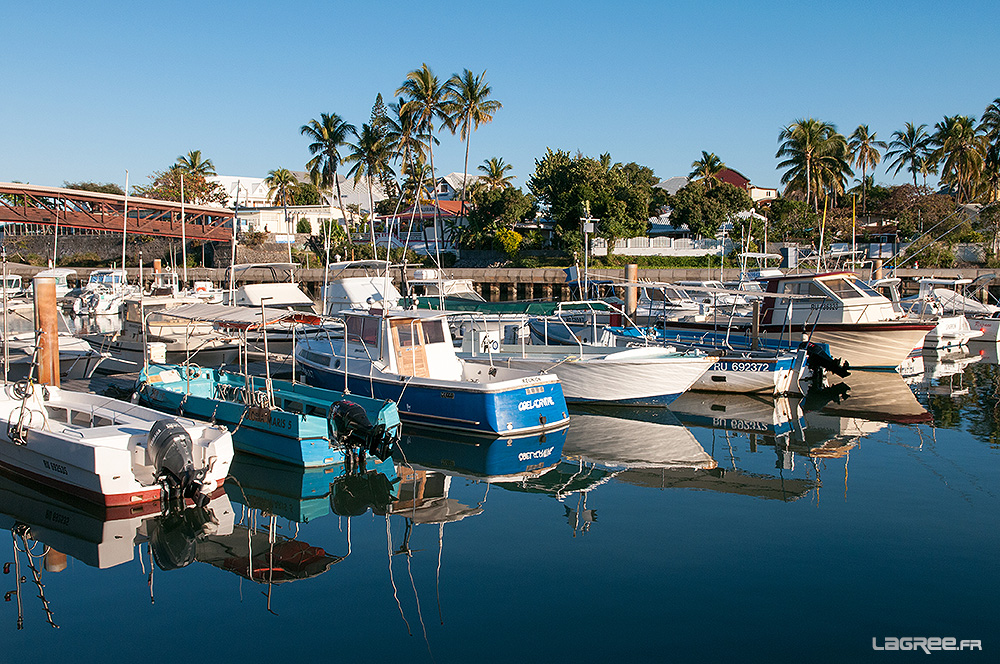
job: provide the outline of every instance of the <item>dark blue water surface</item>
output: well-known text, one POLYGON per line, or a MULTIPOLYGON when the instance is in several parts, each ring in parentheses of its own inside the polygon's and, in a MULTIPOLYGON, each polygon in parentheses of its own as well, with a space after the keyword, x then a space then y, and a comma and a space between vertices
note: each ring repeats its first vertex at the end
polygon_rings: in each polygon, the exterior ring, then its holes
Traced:
POLYGON ((997 612, 1000 493, 1000 372, 993 347, 972 349, 972 357, 927 355, 897 374, 857 374, 799 401, 687 394, 669 412, 578 411, 566 436, 479 445, 421 431, 403 442, 405 458, 377 466, 348 484, 338 471, 291 472, 241 458, 220 509, 225 533, 202 534, 170 547, 151 561, 150 533, 183 533, 186 528, 155 518, 111 521, 4 478, 0 494, 5 562, 17 560, 25 581, 18 585, 12 564, 1 591, 19 589, 23 629, 18 629, 18 593, 0 606, 3 662, 335 661, 339 662, 876 661, 925 658, 925 653, 873 652, 872 637, 950 637, 982 640, 983 652, 961 653, 962 658, 997 659, 1000 646, 997 612), (49 623, 28 562, 38 569, 55 629, 49 623), (253 539, 255 580, 247 578, 247 538, 253 539), (57 557, 46 546, 70 555, 60 572, 57 557))

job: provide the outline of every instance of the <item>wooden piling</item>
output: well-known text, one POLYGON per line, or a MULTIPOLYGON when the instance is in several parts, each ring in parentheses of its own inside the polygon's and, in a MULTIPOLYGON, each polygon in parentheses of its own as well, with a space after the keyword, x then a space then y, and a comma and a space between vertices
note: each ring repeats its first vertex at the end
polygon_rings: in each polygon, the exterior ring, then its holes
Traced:
POLYGON ((33 282, 36 331, 36 343, 38 347, 38 380, 40 384, 59 386, 60 382, 58 332, 58 313, 56 305, 56 282, 54 277, 35 277, 33 282))

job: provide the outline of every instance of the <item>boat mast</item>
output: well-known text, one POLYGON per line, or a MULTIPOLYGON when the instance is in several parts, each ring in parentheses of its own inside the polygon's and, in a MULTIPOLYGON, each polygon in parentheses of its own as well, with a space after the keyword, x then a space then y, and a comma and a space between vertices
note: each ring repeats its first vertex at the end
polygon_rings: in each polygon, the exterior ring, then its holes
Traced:
POLYGON ((188 277, 187 270, 186 247, 185 201, 184 181, 183 172, 180 172, 180 179, 181 203, 181 220, 182 242, 183 279, 186 287, 188 277))
POLYGON ((128 206, 129 174, 127 168, 125 171, 125 185, 124 204, 123 221, 122 258, 122 264, 123 282, 126 280, 125 273, 126 241, 128 206))

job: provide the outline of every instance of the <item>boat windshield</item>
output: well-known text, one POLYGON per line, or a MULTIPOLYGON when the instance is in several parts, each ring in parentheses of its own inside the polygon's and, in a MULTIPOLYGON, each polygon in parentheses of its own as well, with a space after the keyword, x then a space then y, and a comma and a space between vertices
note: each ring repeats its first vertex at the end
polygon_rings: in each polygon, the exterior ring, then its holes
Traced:
POLYGON ((829 288, 835 295, 841 299, 847 299, 864 297, 868 294, 858 288, 849 280, 845 278, 835 278, 833 279, 826 279, 822 281, 823 286, 829 288))

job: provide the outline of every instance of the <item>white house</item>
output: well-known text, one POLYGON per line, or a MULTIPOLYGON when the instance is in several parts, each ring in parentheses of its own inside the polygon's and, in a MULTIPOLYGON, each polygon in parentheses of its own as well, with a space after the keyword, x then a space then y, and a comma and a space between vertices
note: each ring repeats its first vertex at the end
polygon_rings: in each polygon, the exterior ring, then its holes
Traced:
MULTIPOLYGON (((265 183, 266 178, 258 177, 217 175, 207 177, 206 180, 222 185, 228 196, 226 207, 235 208, 238 196, 239 208, 258 208, 271 206, 272 202, 269 198, 269 188, 265 183)), ((355 204, 359 209, 366 210, 370 207, 367 182, 363 179, 355 185, 354 180, 338 173, 337 177, 340 185, 341 197, 345 208, 355 204)), ((376 182, 372 188, 372 198, 376 203, 387 198, 380 184, 376 182)), ((301 171, 291 171, 300 183, 310 183, 308 173, 301 171)), ((323 197, 329 207, 331 194, 323 191, 323 197)), ((332 197, 334 207, 338 206, 335 187, 332 197)))

